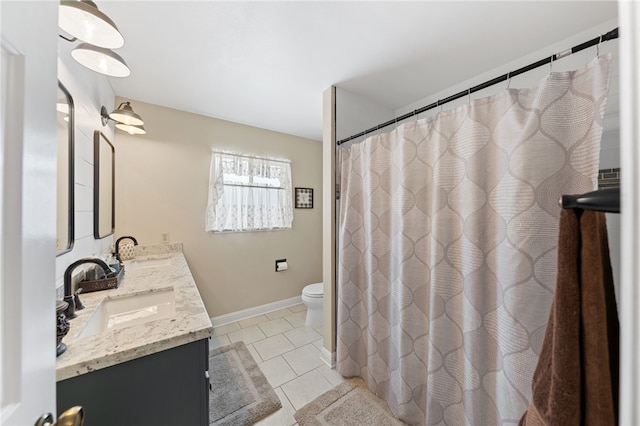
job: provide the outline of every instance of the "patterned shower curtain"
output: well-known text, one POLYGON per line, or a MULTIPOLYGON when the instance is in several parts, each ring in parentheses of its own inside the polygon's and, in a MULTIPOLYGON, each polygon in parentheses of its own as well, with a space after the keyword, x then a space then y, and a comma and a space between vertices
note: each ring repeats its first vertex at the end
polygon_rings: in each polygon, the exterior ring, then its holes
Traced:
POLYGON ((339 237, 338 319, 337 369, 343 376, 361 376, 373 392, 385 399, 396 416, 411 424, 481 425, 516 424, 527 408, 531 394, 531 380, 537 362, 555 286, 557 238, 560 194, 582 193, 595 189, 611 56, 600 56, 578 71, 552 73, 535 88, 511 89, 440 114, 436 118, 404 124, 387 134, 376 135, 340 151, 341 189, 339 237))

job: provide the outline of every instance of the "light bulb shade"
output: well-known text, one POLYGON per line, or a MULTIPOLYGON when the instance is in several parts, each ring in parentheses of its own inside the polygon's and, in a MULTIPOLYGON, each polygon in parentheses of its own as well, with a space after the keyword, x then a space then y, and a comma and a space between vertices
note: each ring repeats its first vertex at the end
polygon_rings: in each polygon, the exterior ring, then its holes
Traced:
POLYGON ((115 110, 109 114, 109 117, 119 123, 127 126, 129 125, 142 126, 144 123, 140 115, 134 112, 129 102, 124 102, 115 110))
POLYGON ((116 123, 115 127, 128 133, 132 135, 145 134, 147 133, 143 126, 141 125, 128 125, 121 123, 116 123))
POLYGON ((71 53, 72 57, 78 62, 84 66, 96 72, 113 77, 126 77, 130 75, 130 70, 123 58, 111 50, 103 48, 86 43, 80 43, 71 53))
POLYGON ((98 10, 97 6, 92 1, 62 0, 59 7, 59 27, 70 35, 84 41, 100 47, 112 49, 121 48, 124 44, 124 38, 113 21, 106 15, 98 10))

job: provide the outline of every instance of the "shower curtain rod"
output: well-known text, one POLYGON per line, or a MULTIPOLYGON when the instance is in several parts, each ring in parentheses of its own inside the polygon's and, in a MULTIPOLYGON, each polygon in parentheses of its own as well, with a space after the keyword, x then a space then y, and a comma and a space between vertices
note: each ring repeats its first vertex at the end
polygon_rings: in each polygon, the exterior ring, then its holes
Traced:
POLYGON ((438 101, 405 114, 401 116, 375 126, 359 133, 338 141, 336 145, 339 145, 399 122, 426 111, 471 94, 519 75, 572 54, 607 41, 619 38, 617 27, 603 35, 597 37, 566 50, 553 55, 516 70, 500 76, 438 101))

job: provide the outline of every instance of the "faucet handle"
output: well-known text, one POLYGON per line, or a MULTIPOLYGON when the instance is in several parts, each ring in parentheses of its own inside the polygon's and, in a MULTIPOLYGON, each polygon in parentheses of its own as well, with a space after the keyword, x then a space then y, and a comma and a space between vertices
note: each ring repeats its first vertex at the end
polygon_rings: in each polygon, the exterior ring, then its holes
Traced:
POLYGON ((75 291, 74 296, 75 310, 80 310, 85 308, 85 307, 80 300, 79 295, 81 293, 82 289, 81 287, 75 291))
POLYGON ((70 320, 76 318, 77 316, 75 313, 75 300, 74 302, 75 297, 71 295, 69 296, 64 296, 63 300, 68 304, 67 308, 64 311, 66 318, 70 320))

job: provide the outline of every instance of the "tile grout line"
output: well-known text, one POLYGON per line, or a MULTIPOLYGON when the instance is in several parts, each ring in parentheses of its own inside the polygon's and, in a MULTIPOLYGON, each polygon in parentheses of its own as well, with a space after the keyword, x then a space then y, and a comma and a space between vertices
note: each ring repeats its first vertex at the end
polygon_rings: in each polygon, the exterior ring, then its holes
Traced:
MULTIPOLYGON (((318 339, 303 343, 298 347, 291 338, 285 333, 299 331, 305 339, 306 326, 303 325, 297 326, 285 317, 302 311, 295 312, 291 311, 289 314, 271 319, 264 313, 262 321, 243 327, 237 322, 239 329, 230 331, 216 337, 223 339, 225 335, 227 339, 232 344, 229 334, 247 329, 254 326, 261 332, 264 337, 247 344, 247 347, 253 347, 252 356, 254 352, 260 360, 255 360, 258 365, 274 360, 280 357, 284 363, 293 373, 294 377, 282 383, 275 389, 279 389, 290 406, 294 410, 294 414, 298 410, 284 390, 284 386, 301 377, 310 373, 314 373, 331 387, 334 387, 333 382, 320 371, 325 365, 317 366, 299 375, 285 356, 286 354, 310 346, 304 351, 309 351, 321 355, 321 349, 317 347, 314 343, 323 338, 323 333, 314 328, 310 328, 310 331, 317 334, 318 339), (276 337, 281 334, 287 342, 293 347, 289 350, 268 359, 264 359, 254 344, 276 337), (288 330, 284 330, 269 336, 261 326, 261 325, 267 322, 276 320, 281 318, 284 318, 286 324, 290 325, 292 328, 288 330)), ((292 425, 298 425, 294 416, 290 420, 292 425)))
MULTIPOLYGON (((297 410, 289 398, 287 394, 282 387, 284 385, 282 385, 278 387, 281 391, 284 396, 287 400, 290 405, 294 410, 294 415, 297 410)), ((294 418, 292 414, 293 421, 294 420, 296 424, 298 422, 296 421, 295 420, 295 416, 294 418)))

